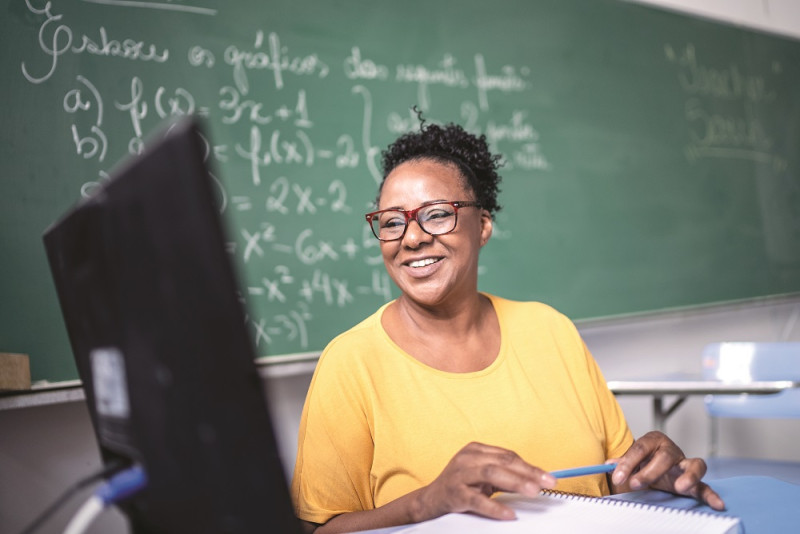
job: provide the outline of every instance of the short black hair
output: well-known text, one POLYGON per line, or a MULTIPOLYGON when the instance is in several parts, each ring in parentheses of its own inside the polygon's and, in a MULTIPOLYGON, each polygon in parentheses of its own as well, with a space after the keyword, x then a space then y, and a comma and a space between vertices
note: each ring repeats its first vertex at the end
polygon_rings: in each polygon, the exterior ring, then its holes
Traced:
POLYGON ((468 132, 459 125, 451 123, 441 126, 434 124, 426 124, 418 111, 420 122, 420 131, 406 133, 399 137, 382 152, 382 163, 383 177, 378 193, 376 204, 387 176, 400 164, 411 161, 431 160, 446 164, 451 164, 457 167, 483 209, 487 210, 492 217, 502 208, 497 202, 501 177, 496 172, 502 164, 500 155, 493 155, 490 151, 484 134, 479 136, 468 132))

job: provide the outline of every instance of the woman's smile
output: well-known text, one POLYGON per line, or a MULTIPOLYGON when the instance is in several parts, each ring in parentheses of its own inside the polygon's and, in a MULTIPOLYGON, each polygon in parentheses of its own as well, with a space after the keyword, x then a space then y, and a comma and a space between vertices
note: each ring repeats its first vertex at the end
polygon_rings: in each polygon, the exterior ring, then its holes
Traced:
POLYGON ((443 257, 428 257, 404 262, 403 264, 412 278, 419 279, 427 278, 432 276, 437 272, 438 272, 442 264, 443 257))

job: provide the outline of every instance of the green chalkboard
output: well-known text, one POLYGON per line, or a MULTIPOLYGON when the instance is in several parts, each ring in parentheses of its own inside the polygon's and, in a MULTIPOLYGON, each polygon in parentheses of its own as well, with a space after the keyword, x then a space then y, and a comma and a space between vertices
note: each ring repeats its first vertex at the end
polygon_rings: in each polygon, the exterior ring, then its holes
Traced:
POLYGON ((0 20, 0 93, 5 109, 0 141, 0 350, 30 354, 34 379, 62 380, 77 377, 40 240, 44 229, 100 181, 171 114, 196 113, 206 120, 221 209, 229 229, 229 250, 239 269, 254 343, 264 356, 314 351, 397 294, 383 269, 378 248, 362 218, 375 196, 380 151, 396 136, 417 126, 410 108, 417 104, 433 122, 456 122, 485 135, 506 161, 496 233, 481 257, 480 289, 511 298, 543 300, 577 320, 800 292, 800 42, 620 1, 604 0, 467 0, 213 1, 21 0, 7 3, 0 20))

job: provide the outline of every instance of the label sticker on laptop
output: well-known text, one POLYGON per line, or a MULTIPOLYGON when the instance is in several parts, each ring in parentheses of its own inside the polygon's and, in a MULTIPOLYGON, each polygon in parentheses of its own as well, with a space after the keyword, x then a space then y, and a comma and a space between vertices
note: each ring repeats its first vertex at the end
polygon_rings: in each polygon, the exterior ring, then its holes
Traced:
POLYGON ((123 354, 115 347, 103 347, 92 350, 90 355, 94 385, 96 409, 99 415, 121 418, 128 418, 130 412, 124 361, 123 354))

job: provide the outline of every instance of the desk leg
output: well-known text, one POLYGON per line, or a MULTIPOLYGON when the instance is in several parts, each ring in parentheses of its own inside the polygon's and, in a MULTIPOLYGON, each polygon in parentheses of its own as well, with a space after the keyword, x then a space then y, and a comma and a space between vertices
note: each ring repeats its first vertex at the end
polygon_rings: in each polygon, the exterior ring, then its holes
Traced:
POLYGON ((655 396, 653 399, 653 426, 656 431, 664 432, 665 428, 666 419, 667 415, 665 413, 663 409, 663 397, 659 396, 655 396))
POLYGON ((687 396, 679 396, 666 410, 664 407, 664 403, 663 396, 653 396, 653 425, 655 430, 665 433, 665 426, 667 418, 679 408, 687 398, 687 396))

